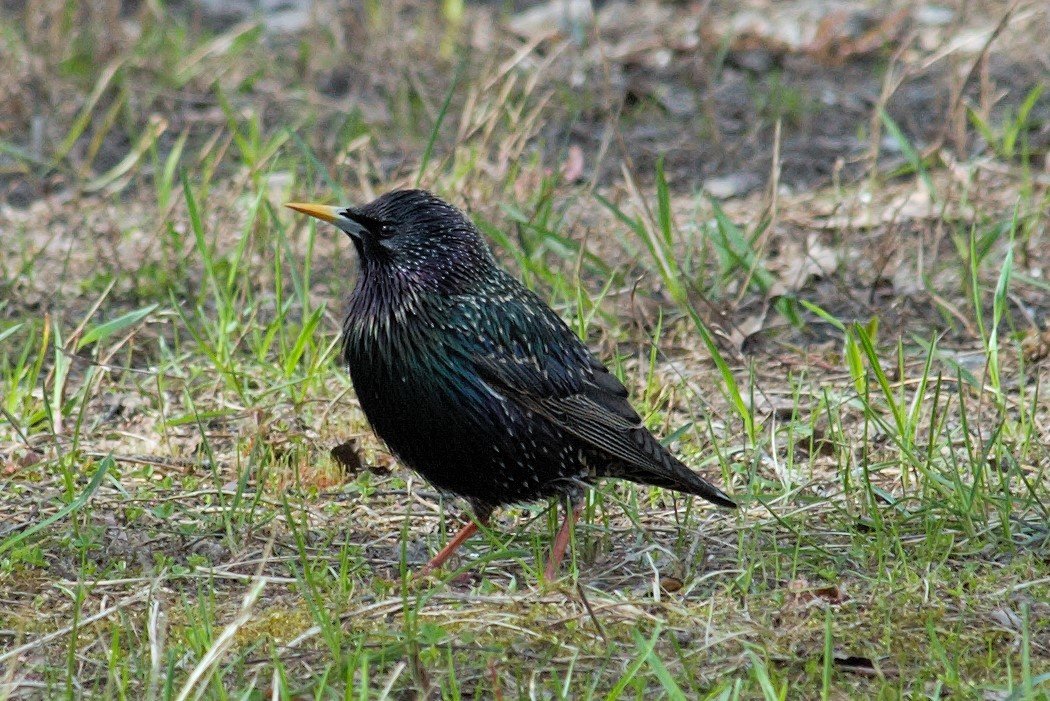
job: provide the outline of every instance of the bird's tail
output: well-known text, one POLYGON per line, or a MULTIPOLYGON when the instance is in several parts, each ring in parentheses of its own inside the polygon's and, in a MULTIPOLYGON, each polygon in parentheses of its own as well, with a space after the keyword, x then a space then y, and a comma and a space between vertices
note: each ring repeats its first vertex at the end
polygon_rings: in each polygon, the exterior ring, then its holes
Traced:
POLYGON ((650 469, 642 470, 634 466, 622 466, 616 476, 641 484, 651 485, 699 496, 719 506, 727 508, 737 508, 737 504, 723 491, 704 479, 670 454, 665 452, 660 470, 650 469))

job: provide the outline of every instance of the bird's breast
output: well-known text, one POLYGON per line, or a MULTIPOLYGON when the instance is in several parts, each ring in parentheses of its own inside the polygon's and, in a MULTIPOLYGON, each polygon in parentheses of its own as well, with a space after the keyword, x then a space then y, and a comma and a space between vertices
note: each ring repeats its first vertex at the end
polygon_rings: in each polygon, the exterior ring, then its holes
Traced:
MULTIPOLYGON (((553 423, 512 399, 485 380, 484 359, 510 362, 495 350, 521 341, 505 337, 510 321, 497 313, 485 314, 476 298, 464 295, 432 295, 416 305, 354 304, 345 326, 345 357, 359 402, 374 431, 401 461, 443 489, 490 504, 526 501, 548 493, 574 489, 575 480, 588 478, 579 442, 558 429, 553 423)), ((546 367, 534 366, 528 372, 551 384, 546 367)))

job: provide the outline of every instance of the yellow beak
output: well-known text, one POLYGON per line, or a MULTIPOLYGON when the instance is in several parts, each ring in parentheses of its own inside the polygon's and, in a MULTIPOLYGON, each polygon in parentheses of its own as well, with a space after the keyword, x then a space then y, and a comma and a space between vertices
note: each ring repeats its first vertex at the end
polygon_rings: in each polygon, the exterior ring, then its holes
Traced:
POLYGON ((325 205, 306 203, 288 203, 284 206, 330 223, 334 223, 342 218, 339 214, 339 208, 325 205))

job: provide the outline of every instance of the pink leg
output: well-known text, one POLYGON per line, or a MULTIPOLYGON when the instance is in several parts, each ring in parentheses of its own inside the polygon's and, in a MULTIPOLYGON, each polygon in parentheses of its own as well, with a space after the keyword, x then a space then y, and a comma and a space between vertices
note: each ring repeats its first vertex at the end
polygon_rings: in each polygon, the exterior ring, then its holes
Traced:
POLYGON ((553 543, 551 552, 545 572, 545 580, 552 581, 555 577, 563 560, 570 540, 570 529, 578 519, 584 508, 585 501, 581 499, 573 505, 566 515, 561 527, 553 543))
POLYGON ((445 563, 461 545, 478 531, 478 523, 472 519, 460 529, 455 535, 419 572, 419 576, 424 576, 437 569, 445 563))

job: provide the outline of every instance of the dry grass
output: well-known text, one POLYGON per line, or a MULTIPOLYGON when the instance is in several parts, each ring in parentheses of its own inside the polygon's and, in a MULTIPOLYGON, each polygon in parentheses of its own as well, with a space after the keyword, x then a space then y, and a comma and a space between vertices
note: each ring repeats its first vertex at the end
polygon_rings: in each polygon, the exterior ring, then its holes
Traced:
POLYGON ((295 13, 221 23, 202 5, 8 3, 0 25, 0 109, 0 698, 107 697, 138 698, 636 697, 697 698, 1045 698, 1050 685, 1049 410, 1046 395, 1050 106, 1040 46, 1050 20, 1038 3, 920 5, 862 32, 835 15, 817 25, 836 40, 793 47, 742 22, 740 8, 640 5, 622 22, 609 9, 565 27, 488 7, 317 4, 294 32, 295 13), (565 576, 545 585, 538 569, 557 523, 547 505, 507 510, 441 578, 415 583, 408 575, 445 540, 459 512, 394 462, 370 433, 335 357, 341 306, 354 272, 346 242, 280 210, 286 199, 360 200, 417 181, 468 208, 506 262, 549 299, 625 380, 649 425, 671 439, 682 458, 738 495, 742 509, 729 515, 666 492, 610 483, 592 493, 565 576), (351 440, 360 465, 338 463, 328 452, 351 440))

